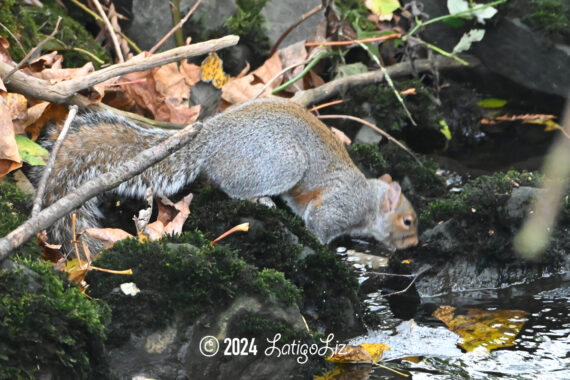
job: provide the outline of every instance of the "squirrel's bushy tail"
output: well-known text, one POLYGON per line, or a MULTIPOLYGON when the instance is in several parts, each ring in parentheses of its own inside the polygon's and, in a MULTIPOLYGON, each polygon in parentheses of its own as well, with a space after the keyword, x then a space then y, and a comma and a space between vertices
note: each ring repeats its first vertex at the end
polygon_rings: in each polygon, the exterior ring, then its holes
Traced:
MULTIPOLYGON (((55 165, 46 186, 43 202, 44 207, 49 206, 84 183, 110 170, 130 159, 143 150, 157 144, 175 132, 171 131, 143 128, 122 117, 109 112, 85 113, 74 120, 57 156, 55 165)), ((147 189, 152 188, 156 196, 168 196, 176 193, 186 184, 192 182, 199 173, 202 161, 199 138, 195 138, 190 144, 110 191, 118 195, 143 199, 147 189)), ((76 234, 88 228, 100 228, 100 221, 103 216, 99 208, 100 198, 95 197, 76 210, 76 234)), ((49 242, 63 245, 63 252, 68 253, 72 248, 72 218, 70 214, 56 222, 48 231, 49 242)), ((102 243, 83 236, 93 253, 102 247, 102 243)), ((53 144, 53 140, 46 139, 41 144, 49 149, 53 144)), ((43 169, 34 169, 31 177, 39 178, 43 169)), ((55 128, 50 127, 48 135, 54 134, 55 128)))

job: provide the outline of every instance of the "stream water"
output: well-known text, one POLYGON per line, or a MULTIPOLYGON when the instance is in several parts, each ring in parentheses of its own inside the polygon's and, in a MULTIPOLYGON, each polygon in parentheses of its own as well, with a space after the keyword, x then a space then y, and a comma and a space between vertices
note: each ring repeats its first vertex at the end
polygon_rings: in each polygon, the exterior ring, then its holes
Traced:
MULTIPOLYGON (((436 297, 421 297, 418 306, 417 297, 400 297, 397 314, 388 300, 378 291, 367 294, 366 304, 369 311, 378 315, 382 324, 370 327, 368 334, 351 340, 350 344, 371 343, 384 343, 391 347, 390 351, 386 351, 381 364, 410 376, 406 378, 385 368, 367 365, 345 366, 341 379, 532 379, 570 379, 570 276, 566 274, 544 278, 531 284, 512 286, 501 289, 490 289, 450 294, 436 297), (500 310, 521 310, 528 313, 524 324, 511 347, 488 351, 479 349, 469 353, 457 346, 458 336, 431 314, 441 305, 450 305, 456 308, 456 314, 464 314, 470 309, 489 311, 500 310), (413 320, 396 318, 395 314, 413 316, 413 320)), ((360 282, 366 281, 370 276, 367 270, 372 263, 367 256, 349 254, 347 259, 353 263, 360 273, 360 282)), ((374 264, 381 264, 383 260, 379 259, 374 264)))

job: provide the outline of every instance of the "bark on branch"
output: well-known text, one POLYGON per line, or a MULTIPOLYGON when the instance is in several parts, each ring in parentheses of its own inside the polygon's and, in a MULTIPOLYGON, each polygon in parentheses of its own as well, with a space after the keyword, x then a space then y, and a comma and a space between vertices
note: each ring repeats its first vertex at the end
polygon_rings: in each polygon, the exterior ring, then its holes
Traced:
MULTIPOLYGON (((237 44, 239 36, 230 35, 221 38, 176 48, 144 58, 134 59, 99 70, 87 75, 69 80, 52 84, 48 81, 30 76, 20 71, 14 72, 6 86, 9 90, 23 94, 27 96, 40 99, 59 104, 74 104, 85 106, 83 98, 71 99, 80 91, 112 78, 133 72, 146 70, 191 57, 204 54, 237 44)), ((10 65, 0 61, 0 78, 2 78, 14 68, 10 65)))
MULTIPOLYGON (((381 70, 377 70, 361 74, 352 75, 326 83, 316 88, 297 92, 292 100, 306 107, 312 104, 323 101, 347 90, 352 87, 362 85, 366 85, 380 82, 384 80, 384 75, 381 70)), ((427 71, 434 68, 437 69, 464 68, 465 66, 453 59, 441 56, 438 56, 431 60, 425 59, 415 60, 413 64, 410 62, 403 62, 385 68, 389 75, 394 78, 399 77, 417 72, 427 71)), ((470 67, 478 65, 479 61, 472 57, 465 59, 470 63, 470 67)))

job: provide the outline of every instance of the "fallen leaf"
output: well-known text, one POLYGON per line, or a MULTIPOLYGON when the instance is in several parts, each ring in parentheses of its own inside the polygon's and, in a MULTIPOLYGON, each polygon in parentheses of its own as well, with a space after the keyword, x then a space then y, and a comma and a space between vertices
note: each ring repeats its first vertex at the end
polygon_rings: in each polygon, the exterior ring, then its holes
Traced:
POLYGON ((12 59, 8 51, 9 46, 10 48, 10 44, 9 42, 5 37, 1 36, 0 37, 0 61, 8 63, 12 63, 12 59))
POLYGON ((184 60, 180 64, 180 72, 185 78, 187 86, 192 86, 200 81, 200 66, 190 63, 184 60))
POLYGON ((48 151, 40 145, 27 137, 23 135, 16 135, 15 138, 18 147, 18 151, 23 161, 33 166, 40 166, 45 165, 49 157, 49 151, 48 151))
POLYGON ((349 145, 351 144, 351 140, 345 133, 340 130, 336 129, 338 128, 331 127, 330 129, 341 142, 347 145, 349 145))
POLYGON ((499 348, 510 347, 514 345, 515 338, 527 320, 528 312, 519 310, 489 310, 469 309, 467 315, 454 315, 455 308, 448 306, 442 306, 435 311, 432 315, 441 320, 447 325, 450 330, 460 335, 463 341, 458 344, 464 349, 469 352, 477 348, 482 348, 488 351, 499 348))
POLYGON ((16 142, 13 124, 10 116, 10 112, 4 98, 0 96, 0 178, 4 176, 8 173, 22 166, 22 159, 18 151, 18 147, 16 142))
POLYGON ((28 110, 28 119, 25 128, 26 133, 31 134, 31 139, 36 141, 44 126, 51 123, 57 125, 63 123, 66 118, 69 110, 64 106, 51 103, 47 103, 47 105, 35 121, 32 120, 37 117, 37 113, 39 113, 43 107, 43 103, 39 103, 28 110))
POLYGON ((133 238, 134 236, 125 231, 121 229, 115 228, 88 228, 82 232, 87 235, 104 243, 105 249, 111 248, 115 242, 128 238, 133 238))
POLYGON ((223 72, 223 63, 221 59, 215 52, 211 52, 208 56, 202 63, 200 67, 201 71, 200 79, 206 82, 210 82, 217 88, 221 89, 231 78, 223 72))
POLYGON ((376 363, 382 358, 384 351, 391 349, 387 345, 379 343, 372 344, 363 343, 357 346, 351 345, 346 346, 339 352, 336 351, 325 360, 335 363, 376 363))
POLYGON ((12 121, 14 128, 14 134, 22 134, 24 131, 23 124, 26 120, 28 116, 27 109, 27 101, 26 97, 20 94, 14 93, 2 93, 2 97, 5 99, 12 121))

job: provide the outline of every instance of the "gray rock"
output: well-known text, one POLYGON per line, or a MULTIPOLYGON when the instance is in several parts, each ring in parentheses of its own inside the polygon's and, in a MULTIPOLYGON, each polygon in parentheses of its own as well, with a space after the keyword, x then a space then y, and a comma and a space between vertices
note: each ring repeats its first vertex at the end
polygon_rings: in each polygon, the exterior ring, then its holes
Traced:
POLYGON ((381 135, 370 128, 366 126, 362 126, 358 132, 354 139, 354 143, 361 144, 375 144, 379 143, 382 139, 382 135, 381 135))
MULTIPOLYGON (((570 90, 570 76, 567 71, 570 66, 570 47, 562 45, 555 45, 539 33, 533 31, 517 18, 511 18, 507 15, 500 14, 485 26, 486 33, 482 41, 473 44, 468 53, 477 56, 488 69, 530 89, 538 90, 545 93, 567 97, 570 90)), ((434 23, 425 28, 422 32, 423 39, 445 50, 451 51, 465 30, 452 28, 442 23, 434 23)), ((445 1, 437 0, 422 0, 424 11, 432 19, 439 16, 449 14, 445 1)))
POLYGON ((525 218, 528 213, 528 209, 530 204, 543 190, 536 188, 524 186, 517 188, 513 189, 511 196, 507 202, 505 210, 506 216, 514 222, 521 222, 525 218))

